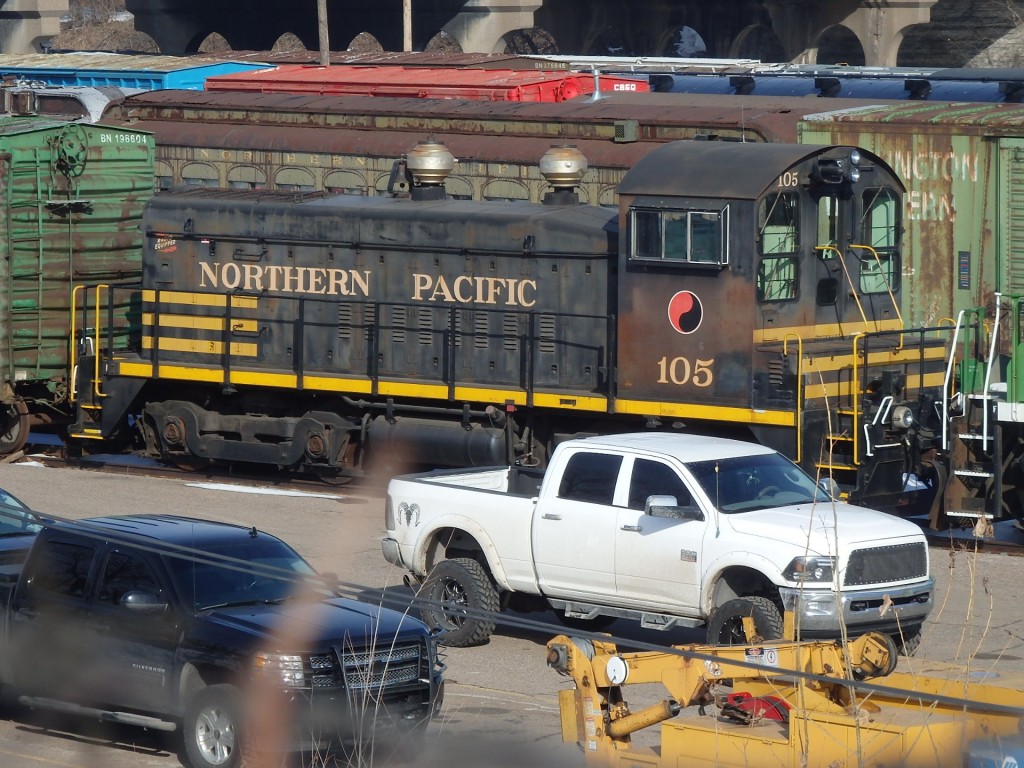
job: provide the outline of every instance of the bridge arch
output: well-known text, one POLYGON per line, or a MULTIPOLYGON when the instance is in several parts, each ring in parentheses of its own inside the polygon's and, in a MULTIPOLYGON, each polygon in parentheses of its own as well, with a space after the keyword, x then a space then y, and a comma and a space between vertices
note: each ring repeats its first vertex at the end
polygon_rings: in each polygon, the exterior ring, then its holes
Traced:
POLYGON ((755 59, 765 62, 785 62, 785 51, 782 42, 771 28, 762 24, 750 24, 738 33, 731 43, 727 54, 728 58, 738 58, 755 59))
POLYGON ((532 55, 555 54, 559 53, 559 48, 554 36, 545 29, 538 27, 532 27, 527 29, 516 29, 502 36, 491 53, 508 53, 522 55, 532 55))
POLYGON ((826 28, 818 35, 813 47, 817 50, 815 63, 824 64, 842 64, 852 66, 864 66, 866 62, 865 50, 858 36, 846 26, 841 24, 837 24, 826 28))

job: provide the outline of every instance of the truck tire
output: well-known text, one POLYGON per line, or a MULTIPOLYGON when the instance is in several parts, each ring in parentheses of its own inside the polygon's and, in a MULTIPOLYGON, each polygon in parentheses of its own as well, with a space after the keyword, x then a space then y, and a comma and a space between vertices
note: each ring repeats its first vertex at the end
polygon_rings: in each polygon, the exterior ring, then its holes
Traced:
POLYGON ((184 744, 187 761, 190 768, 237 768, 242 764, 241 701, 240 691, 234 685, 220 684, 202 688, 193 695, 187 705, 183 726, 184 744))
POLYGON ((487 641, 495 627, 495 622, 489 618, 489 614, 496 614, 500 609, 498 593, 487 572, 478 561, 468 558, 454 558, 439 562, 432 568, 418 594, 426 602, 421 608, 422 620, 433 629, 440 629, 444 631, 439 640, 442 644, 455 647, 464 647, 481 644, 487 641), (467 615, 466 608, 473 610, 473 616, 467 615))
POLYGON ((708 623, 708 643, 712 645, 743 645, 748 644, 743 627, 743 618, 749 616, 753 618, 756 629, 762 640, 782 639, 783 633, 783 617, 777 606, 768 598, 757 596, 749 596, 728 601, 714 611, 708 623))
POLYGON ((922 625, 902 628, 902 634, 898 633, 892 636, 899 654, 906 657, 912 657, 918 649, 921 643, 922 625))

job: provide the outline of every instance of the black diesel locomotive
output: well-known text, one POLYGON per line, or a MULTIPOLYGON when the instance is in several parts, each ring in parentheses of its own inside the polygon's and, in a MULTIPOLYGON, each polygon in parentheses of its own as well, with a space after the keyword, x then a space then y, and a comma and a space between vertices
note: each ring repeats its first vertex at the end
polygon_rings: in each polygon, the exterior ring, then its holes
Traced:
POLYGON ((432 465, 543 464, 552 446, 565 436, 648 427, 739 434, 779 448, 814 471, 831 473, 854 499, 877 506, 895 504, 943 380, 944 349, 926 329, 905 330, 900 316, 902 183, 879 157, 848 147, 678 141, 654 150, 629 171, 619 187, 619 210, 580 204, 574 190, 587 163, 572 147, 553 148, 540 162, 553 188, 542 204, 448 199, 442 183, 454 160, 441 146, 427 142, 408 153, 411 192, 391 197, 325 196, 195 188, 158 194, 146 208, 143 288, 131 299, 99 293, 79 313, 103 318, 102 307, 135 299, 141 324, 135 352, 107 355, 102 321, 81 340, 76 383, 80 416, 70 435, 95 442, 140 435, 149 454, 187 466, 213 462, 252 462, 343 480, 366 470, 368 458, 432 465))

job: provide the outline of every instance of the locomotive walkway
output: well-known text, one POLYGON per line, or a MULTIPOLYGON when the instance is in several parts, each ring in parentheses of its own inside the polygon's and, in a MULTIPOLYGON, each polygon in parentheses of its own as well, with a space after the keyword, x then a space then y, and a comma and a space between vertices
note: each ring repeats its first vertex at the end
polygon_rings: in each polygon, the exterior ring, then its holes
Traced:
MULTIPOLYGON (((296 19, 291 5, 273 0, 219 0, 214 3, 198 3, 193 0, 126 0, 126 7, 135 17, 136 28, 152 37, 164 54, 192 53, 210 32, 220 32, 235 50, 267 50, 284 33, 293 32, 311 49, 318 47, 317 19, 296 19)), ((817 42, 825 31, 839 24, 859 39, 868 66, 895 66, 900 44, 909 27, 929 23, 934 0, 763 0, 764 9, 789 61, 796 63, 817 63, 817 42)), ((454 14, 437 8, 452 8, 452 4, 425 3, 417 9, 417 0, 411 0, 413 48, 419 50, 438 33, 445 32, 467 52, 502 53, 509 34, 535 26, 535 14, 544 11, 544 0, 465 0, 454 14)), ((0 53, 34 53, 59 32, 59 18, 68 12, 70 0, 0 0, 0 53)), ((338 50, 362 30, 372 34, 389 50, 403 49, 402 3, 368 4, 354 0, 332 0, 328 7, 330 34, 338 50)), ((590 3, 560 4, 552 15, 566 30, 585 25, 590 3)), ((717 6, 717 0, 675 0, 680 9, 698 17, 702 6, 717 6)), ((732 48, 737 48, 747 36, 758 33, 759 25, 739 26, 732 38, 732 48)), ((622 0, 629 8, 637 5, 622 0)))

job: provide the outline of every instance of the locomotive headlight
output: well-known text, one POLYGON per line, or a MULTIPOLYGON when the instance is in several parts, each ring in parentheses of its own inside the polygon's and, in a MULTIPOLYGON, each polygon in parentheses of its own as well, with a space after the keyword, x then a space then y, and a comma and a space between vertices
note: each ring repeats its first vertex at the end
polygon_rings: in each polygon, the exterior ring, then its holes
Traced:
POLYGON ((909 407, 900 405, 893 408, 892 424, 895 429, 907 430, 914 424, 914 416, 912 411, 909 407))
POLYGON ((859 181, 861 174, 860 165, 862 157, 858 149, 854 149, 850 151, 849 160, 849 170, 848 175, 851 182, 855 183, 859 181))

